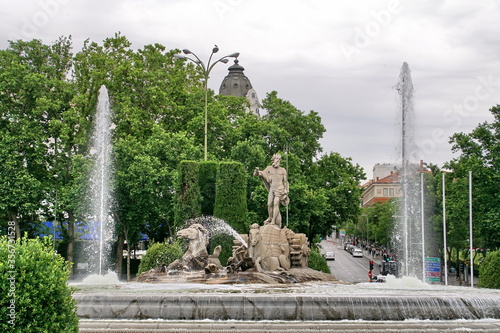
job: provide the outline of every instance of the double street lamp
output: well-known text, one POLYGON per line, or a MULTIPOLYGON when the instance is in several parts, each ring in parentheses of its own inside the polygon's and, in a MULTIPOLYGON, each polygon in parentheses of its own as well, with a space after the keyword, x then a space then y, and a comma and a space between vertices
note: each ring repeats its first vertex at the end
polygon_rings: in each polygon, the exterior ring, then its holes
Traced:
POLYGON ((212 63, 212 59, 213 55, 219 51, 219 49, 216 44, 212 50, 212 51, 207 64, 205 65, 196 54, 187 49, 184 49, 181 51, 185 54, 180 54, 174 55, 175 58, 182 59, 187 59, 191 61, 197 65, 202 71, 204 78, 204 90, 205 94, 204 107, 204 123, 204 159, 206 162, 207 158, 208 117, 208 83, 209 75, 214 66, 219 62, 226 63, 228 62, 228 58, 232 57, 236 58, 239 57, 239 53, 237 52, 222 57, 212 63), (191 55, 195 58, 189 57, 185 55, 191 55))

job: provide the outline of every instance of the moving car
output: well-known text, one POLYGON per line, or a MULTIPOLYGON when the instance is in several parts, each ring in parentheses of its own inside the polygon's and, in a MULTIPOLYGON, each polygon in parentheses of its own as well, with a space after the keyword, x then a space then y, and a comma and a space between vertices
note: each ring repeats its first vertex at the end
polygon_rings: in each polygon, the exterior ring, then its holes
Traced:
POLYGON ((333 252, 326 252, 324 256, 325 259, 328 260, 335 260, 335 253, 333 252))
POLYGON ((352 252, 352 256, 355 257, 363 257, 363 251, 361 249, 357 248, 352 252))

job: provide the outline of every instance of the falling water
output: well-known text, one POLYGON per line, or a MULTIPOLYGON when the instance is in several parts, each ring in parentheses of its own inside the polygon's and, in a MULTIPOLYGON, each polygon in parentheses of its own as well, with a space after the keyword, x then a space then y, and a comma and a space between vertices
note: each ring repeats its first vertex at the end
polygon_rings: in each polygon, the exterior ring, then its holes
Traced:
POLYGON ((113 220, 110 215, 111 192, 110 190, 111 168, 111 155, 112 151, 111 140, 111 115, 108 92, 104 85, 100 88, 99 93, 96 117, 91 152, 94 157, 94 165, 92 173, 90 177, 91 189, 91 201, 89 211, 91 215, 90 219, 95 226, 92 230, 93 248, 90 254, 92 256, 89 260, 90 270, 101 275, 108 272, 108 255, 110 252, 110 243, 113 233, 113 220))
POLYGON ((408 65, 405 61, 401 69, 398 83, 396 87, 398 92, 398 108, 401 113, 401 145, 400 149, 401 157, 401 172, 402 198, 393 241, 395 247, 398 251, 397 255, 398 259, 401 264, 401 275, 408 276, 422 277, 422 227, 420 221, 421 214, 417 170, 418 165, 416 155, 417 149, 414 140, 414 128, 413 87, 410 70, 408 65))
POLYGON ((236 230, 233 229, 228 223, 221 219, 211 216, 203 216, 188 220, 186 224, 189 225, 197 223, 202 225, 206 228, 209 233, 209 237, 213 237, 222 234, 226 234, 231 236, 242 243, 245 247, 249 247, 245 241, 236 230))

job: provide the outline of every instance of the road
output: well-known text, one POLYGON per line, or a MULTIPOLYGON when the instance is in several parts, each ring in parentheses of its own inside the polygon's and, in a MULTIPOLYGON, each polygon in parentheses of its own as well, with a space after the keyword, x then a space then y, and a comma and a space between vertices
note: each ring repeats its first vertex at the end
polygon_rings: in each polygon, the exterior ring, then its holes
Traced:
MULTIPOLYGON (((336 257, 335 261, 329 260, 328 263, 332 274, 338 279, 345 282, 368 282, 369 259, 365 257, 352 257, 350 253, 344 250, 342 245, 339 239, 330 239, 321 241, 322 253, 333 251, 336 257)), ((377 264, 375 264, 373 275, 379 274, 379 269, 377 264)))

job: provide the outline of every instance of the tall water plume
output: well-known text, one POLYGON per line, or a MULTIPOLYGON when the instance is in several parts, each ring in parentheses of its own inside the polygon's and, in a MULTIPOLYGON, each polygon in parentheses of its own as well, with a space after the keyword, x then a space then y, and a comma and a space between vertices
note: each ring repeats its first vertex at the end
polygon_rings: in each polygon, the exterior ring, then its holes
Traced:
POLYGON ((90 178, 91 194, 89 212, 89 223, 91 226, 91 235, 92 241, 87 251, 90 272, 102 275, 108 272, 108 263, 114 226, 114 223, 110 213, 111 197, 112 161, 111 160, 112 153, 111 134, 111 113, 108 92, 104 84, 99 91, 99 95, 92 142, 91 154, 95 160, 90 178))
POLYGON ((400 121, 401 128, 400 153, 401 168, 400 175, 402 193, 399 210, 399 214, 396 219, 396 226, 393 239, 394 247, 397 252, 398 260, 401 264, 401 275, 408 276, 422 277, 423 254, 422 245, 423 242, 422 237, 423 227, 421 221, 421 205, 418 178, 418 163, 416 155, 417 151, 416 145, 414 141, 414 119, 413 86, 410 69, 407 63, 404 62, 400 72, 398 83, 396 87, 398 94, 398 110, 401 114, 400 121))

